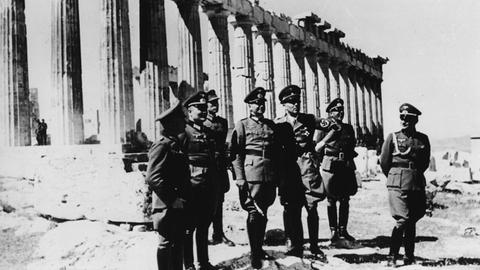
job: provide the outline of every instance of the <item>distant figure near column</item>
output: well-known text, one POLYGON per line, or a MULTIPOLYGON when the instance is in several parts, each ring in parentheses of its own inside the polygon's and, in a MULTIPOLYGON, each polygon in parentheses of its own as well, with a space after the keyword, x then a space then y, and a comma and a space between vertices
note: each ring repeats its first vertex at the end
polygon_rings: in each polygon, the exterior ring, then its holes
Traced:
POLYGON ((226 140, 228 131, 228 124, 226 119, 216 115, 219 108, 219 98, 216 94, 215 90, 211 90, 207 92, 207 117, 204 123, 205 127, 209 128, 215 144, 214 148, 215 150, 215 160, 217 168, 217 179, 215 179, 219 185, 219 189, 217 209, 216 209, 212 224, 213 232, 211 244, 216 245, 214 244, 224 243, 231 247, 236 245, 226 237, 223 231, 223 210, 224 194, 229 191, 230 187, 229 176, 228 178, 227 168, 230 162, 227 152, 226 140))
POLYGON ((44 119, 42 119, 41 123, 39 125, 39 130, 41 141, 41 145, 47 145, 47 130, 48 126, 44 119))
POLYGON ((401 105, 399 109, 400 113, 401 127, 400 131, 389 134, 383 145, 380 160, 380 164, 383 172, 387 177, 387 186, 389 198, 390 211, 396 223, 392 231, 388 264, 388 266, 396 266, 396 260, 400 257, 398 253, 403 240, 405 252, 404 261, 404 265, 415 264, 414 250, 416 231, 416 222, 425 215, 426 207, 426 199, 425 188, 426 182, 424 174, 429 165, 430 159, 430 145, 428 136, 417 131, 415 127, 418 122, 418 117, 422 113, 411 104, 406 103, 401 105))

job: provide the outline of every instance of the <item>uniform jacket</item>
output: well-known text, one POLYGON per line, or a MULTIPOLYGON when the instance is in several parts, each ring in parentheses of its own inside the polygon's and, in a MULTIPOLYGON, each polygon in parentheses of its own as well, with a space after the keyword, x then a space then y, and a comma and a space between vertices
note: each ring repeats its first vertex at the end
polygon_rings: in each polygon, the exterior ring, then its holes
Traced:
POLYGON ((236 176, 236 180, 245 180, 251 182, 274 182, 277 178, 279 144, 276 132, 276 126, 272 120, 264 118, 257 120, 249 117, 241 120, 237 123, 232 134, 231 141, 231 151, 235 158, 232 162, 232 165, 236 176), (260 153, 256 155, 250 153, 253 152, 260 153))
POLYGON ((209 129, 202 125, 197 125, 192 122, 188 122, 186 126, 184 135, 181 139, 182 144, 188 153, 188 157, 190 165, 191 182, 194 186, 209 181, 215 172, 214 151, 214 142, 209 129))
MULTIPOLYGON (((356 142, 354 129, 350 124, 344 123, 338 123, 340 126, 340 130, 334 132, 333 136, 325 142, 324 150, 321 154, 332 154, 336 155, 343 152, 345 160, 349 161, 353 161, 353 158, 357 155, 355 151, 356 142)), ((327 135, 327 131, 322 131, 319 138, 323 139, 327 135)), ((329 121, 334 121, 333 119, 329 121)))
POLYGON ((188 159, 181 147, 177 138, 172 138, 161 136, 159 140, 153 144, 149 152, 149 162, 147 171, 146 182, 153 192, 152 197, 152 209, 164 209, 169 207, 176 198, 181 198, 188 201, 191 196, 191 190, 190 177, 188 165, 188 159))
POLYGON ((209 129, 210 129, 210 133, 213 139, 214 143, 215 160, 217 167, 217 175, 219 179, 220 189, 223 193, 229 191, 230 185, 227 170, 230 161, 228 160, 226 139, 228 131, 228 124, 227 120, 223 118, 218 116, 212 117, 209 115, 203 125, 209 129))
POLYGON ((424 190, 425 186, 425 178, 423 174, 429 165, 430 157, 430 145, 428 136, 422 133, 415 131, 409 133, 404 131, 399 131, 394 133, 397 140, 398 148, 398 153, 395 146, 393 134, 389 134, 383 145, 380 160, 380 164, 383 172, 387 177, 387 188, 395 188, 403 190, 424 190))

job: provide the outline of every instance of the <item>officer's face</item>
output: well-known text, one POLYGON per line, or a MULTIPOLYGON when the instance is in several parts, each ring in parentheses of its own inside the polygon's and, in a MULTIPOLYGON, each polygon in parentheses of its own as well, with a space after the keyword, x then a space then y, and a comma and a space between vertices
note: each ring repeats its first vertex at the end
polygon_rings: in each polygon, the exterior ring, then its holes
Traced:
POLYGON ((418 121, 418 116, 410 114, 403 113, 401 114, 400 115, 400 121, 402 129, 408 129, 414 127, 418 121))
POLYGON ((206 120, 207 112, 207 106, 206 104, 204 105, 197 105, 191 106, 188 108, 189 118, 191 121, 200 123, 206 120))
POLYGON ((297 100, 292 100, 284 103, 283 105, 285 109, 288 113, 292 115, 296 115, 299 113, 300 107, 300 101, 299 99, 297 100))
POLYGON ((344 117, 344 111, 343 107, 336 107, 338 108, 334 108, 329 112, 329 116, 339 121, 342 121, 344 117))
POLYGON ((249 107, 250 114, 253 115, 258 116, 263 115, 263 114, 265 111, 265 102, 263 101, 258 101, 255 103, 251 103, 248 105, 249 107))
POLYGON ((213 100, 215 101, 208 102, 208 112, 211 114, 216 114, 218 111, 218 100, 213 100))

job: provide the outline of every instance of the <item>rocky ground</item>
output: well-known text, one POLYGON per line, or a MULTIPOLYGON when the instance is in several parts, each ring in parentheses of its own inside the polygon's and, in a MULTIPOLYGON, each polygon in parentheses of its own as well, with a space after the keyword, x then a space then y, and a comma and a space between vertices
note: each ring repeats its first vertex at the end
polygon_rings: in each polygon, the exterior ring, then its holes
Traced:
MULTIPOLYGON (((77 160, 81 165, 66 173, 63 168, 70 166, 56 158, 56 166, 46 166, 53 160, 43 153, 35 159, 43 170, 34 170, 30 167, 19 172, 20 167, 15 169, 16 175, 0 177, 0 269, 155 269, 155 254, 156 236, 140 220, 137 213, 142 211, 137 199, 145 194, 138 182, 138 172, 119 174, 117 158, 109 159, 108 166, 90 164, 91 159, 82 154, 68 161, 77 160), (97 192, 93 198, 87 190, 108 189, 113 195, 97 192), (127 224, 114 219, 119 216, 128 216, 130 220, 127 224), (109 196, 117 197, 118 205, 113 205, 109 196), (129 194, 125 200, 117 196, 124 193, 129 194), (75 179, 76 184, 69 183, 66 177, 75 179), (112 187, 115 180, 122 184, 112 187), (133 189, 133 193, 126 192, 127 187, 133 189), (99 167, 104 168, 101 174, 97 172, 99 167)), ((328 240, 329 234, 325 200, 319 204, 321 248, 326 252, 328 263, 317 261, 307 251, 303 259, 284 256, 285 248, 282 242, 282 208, 277 201, 270 209, 266 251, 276 259, 265 262, 263 269, 383 269, 388 251, 389 237, 394 220, 389 215, 387 195, 383 177, 379 176, 364 180, 356 196, 352 197, 349 230, 359 241, 348 248, 333 247, 328 240)), ((448 174, 437 172, 429 172, 432 213, 418 222, 416 252, 418 265, 401 267, 407 269, 427 269, 441 267, 445 269, 480 269, 480 184, 461 180, 462 175, 450 170, 448 174)), ((225 207, 225 234, 238 244, 235 248, 222 245, 210 246, 210 255, 212 263, 224 269, 248 269, 248 249, 245 225, 245 213, 238 204, 237 191, 235 187, 226 195, 225 207)), ((11 175, 12 168, 7 169, 1 168, 0 173, 11 175)), ((309 235, 304 224, 305 239, 309 235)), ((94 164, 103 164, 97 160, 94 164)))

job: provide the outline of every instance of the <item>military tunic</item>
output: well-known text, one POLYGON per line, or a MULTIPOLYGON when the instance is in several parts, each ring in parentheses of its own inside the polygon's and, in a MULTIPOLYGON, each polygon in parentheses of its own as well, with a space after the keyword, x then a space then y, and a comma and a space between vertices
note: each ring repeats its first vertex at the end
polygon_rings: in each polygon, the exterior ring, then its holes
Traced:
POLYGON ((172 203, 179 198, 189 202, 191 195, 191 191, 190 178, 188 164, 188 158, 181 148, 177 138, 161 136, 159 140, 152 146, 149 152, 149 162, 147 171, 146 182, 152 191, 152 213, 153 227, 159 234, 159 250, 165 250, 167 254, 172 254, 171 259, 173 263, 174 269, 182 269, 182 257, 183 243, 186 227, 185 221, 186 214, 184 209, 176 209, 172 208, 172 203))
POLYGON ((326 139, 324 150, 321 154, 323 155, 321 166, 321 176, 324 184, 327 197, 337 199, 347 197, 356 194, 358 188, 355 175, 355 170, 356 168, 353 160, 356 155, 354 150, 356 143, 354 129, 350 124, 342 123, 338 123, 341 129, 333 131, 333 135, 327 139, 327 131, 322 132, 321 137, 322 138, 326 139))
POLYGON ((382 147, 382 151, 380 159, 380 164, 383 172, 387 177, 387 187, 389 191, 389 201, 391 214, 397 221, 397 226, 402 226, 408 222, 415 222, 424 216, 426 208, 425 187, 425 181, 424 172, 428 167, 430 159, 430 143, 427 135, 416 131, 412 132, 399 131, 392 134, 389 134, 382 147))

